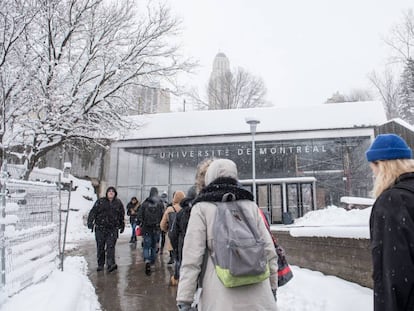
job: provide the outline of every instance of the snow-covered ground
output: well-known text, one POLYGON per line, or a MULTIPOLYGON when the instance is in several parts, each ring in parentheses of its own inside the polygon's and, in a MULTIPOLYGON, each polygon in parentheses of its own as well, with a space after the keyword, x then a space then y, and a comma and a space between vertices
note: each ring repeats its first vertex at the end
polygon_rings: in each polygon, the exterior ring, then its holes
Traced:
POLYGON ((323 209, 310 212, 306 214, 302 217, 295 220, 294 224, 290 225, 272 225, 271 228, 275 230, 280 230, 289 231, 292 236, 308 236, 331 237, 356 238, 359 239, 369 239, 369 219, 372 207, 359 210, 359 209, 346 210, 335 206, 329 206, 323 209))
MULTIPOLYGON (((0 304, 0 311, 93 311, 100 310, 100 306, 92 284, 86 275, 88 267, 83 257, 69 257, 65 259, 63 272, 56 269, 48 279, 38 284, 29 287, 0 304)), ((319 272, 292 266, 294 277, 289 283, 278 290, 278 301, 279 311, 340 311, 359 310, 368 311, 373 309, 372 296, 372 290, 333 276, 324 275, 319 272)), ((338 236, 345 236, 360 238, 367 238, 369 213, 371 209, 346 211, 342 208, 331 206, 326 209, 310 212, 287 228, 295 235, 338 236)), ((70 209, 79 209, 79 211, 70 211, 69 218, 67 245, 66 249, 74 247, 83 240, 94 238, 84 224, 84 218, 92 206, 96 197, 91 191, 92 187, 89 182, 77 180, 78 189, 72 193, 70 209), (93 197, 93 200, 84 199, 93 197)), ((125 230, 124 235, 130 235, 129 230, 125 230)), ((174 311, 174 306, 170 309, 174 311)))

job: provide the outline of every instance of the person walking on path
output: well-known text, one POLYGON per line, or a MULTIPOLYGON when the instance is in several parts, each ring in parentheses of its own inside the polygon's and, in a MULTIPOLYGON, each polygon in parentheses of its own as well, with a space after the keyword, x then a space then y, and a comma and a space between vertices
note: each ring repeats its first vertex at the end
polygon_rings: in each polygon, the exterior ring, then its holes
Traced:
POLYGON ((367 151, 366 156, 375 177, 373 192, 376 199, 372 208, 370 219, 370 236, 373 267, 374 295, 374 311, 414 311, 414 160, 412 160, 412 150, 402 138, 394 134, 382 134, 377 136, 367 151))
POLYGON ((87 223, 88 228, 95 232, 96 245, 97 249, 97 260, 98 264, 97 271, 103 271, 106 260, 108 273, 117 269, 117 265, 115 262, 115 247, 118 236, 118 232, 123 233, 125 226, 124 218, 125 216, 125 212, 124 207, 120 199, 117 198, 117 191, 113 186, 107 188, 106 196, 97 200, 89 213, 87 223))
POLYGON ((170 232, 171 242, 173 248, 178 250, 175 254, 175 266, 174 275, 170 279, 170 284, 174 286, 178 285, 179 278, 182 259, 182 253, 184 241, 189 219, 191 214, 191 210, 193 203, 193 201, 198 193, 205 187, 205 175, 208 167, 213 160, 208 158, 204 160, 197 165, 197 169, 195 179, 195 184, 188 189, 186 196, 180 203, 182 209, 177 213, 176 220, 176 224, 170 232))
MULTIPOLYGON (((171 205, 166 208, 160 223, 160 227, 163 232, 167 233, 169 230, 171 225, 172 225, 171 221, 170 216, 171 213, 175 213, 176 216, 181 209, 180 202, 184 199, 185 195, 183 191, 175 191, 173 196, 172 205, 171 205)), ((174 263, 175 253, 177 250, 172 247, 168 234, 166 234, 166 243, 170 258, 167 264, 172 264, 174 263)))
POLYGON ((211 310, 218 311, 237 310, 241 311, 262 310, 278 310, 274 295, 277 288, 277 255, 271 238, 260 215, 251 193, 240 186, 237 179, 237 167, 233 161, 225 159, 216 159, 208 167, 205 178, 206 187, 201 191, 194 201, 184 241, 182 260, 177 295, 177 305, 179 310, 190 310, 197 286, 198 278, 202 269, 204 254, 207 249, 206 263, 204 272, 202 292, 198 304, 198 311, 211 310), (224 286, 218 277, 211 256, 211 251, 213 247, 213 230, 217 206, 214 202, 221 202, 224 196, 233 196, 247 218, 252 220, 257 226, 259 233, 265 244, 265 253, 270 272, 270 278, 254 284, 230 288, 224 286))
POLYGON ((145 199, 138 211, 138 220, 142 228, 143 242, 143 253, 145 264, 145 273, 149 276, 151 273, 151 267, 155 262, 156 250, 160 237, 160 226, 159 226, 163 213, 164 206, 158 194, 158 189, 155 187, 151 187, 149 197, 145 199))
MULTIPOLYGON (((161 230, 161 234, 160 238, 161 240, 159 244, 160 246, 158 252, 162 255, 164 250, 166 239, 166 234, 165 232, 161 230)), ((168 200, 168 194, 164 191, 161 195, 160 197, 162 202, 163 202, 164 208, 163 213, 165 210, 168 206, 169 205, 168 200)))
POLYGON ((132 231, 131 236, 129 243, 136 243, 137 240, 136 235, 136 229, 138 221, 138 210, 140 206, 138 199, 135 196, 131 198, 131 200, 127 205, 127 214, 129 217, 132 231))

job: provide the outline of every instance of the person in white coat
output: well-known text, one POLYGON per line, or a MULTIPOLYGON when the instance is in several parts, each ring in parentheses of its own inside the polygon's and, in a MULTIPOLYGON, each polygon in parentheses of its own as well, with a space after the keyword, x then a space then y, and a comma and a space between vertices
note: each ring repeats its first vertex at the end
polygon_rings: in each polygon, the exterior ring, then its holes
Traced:
POLYGON ((259 213, 258 207, 253 200, 253 195, 239 185, 237 178, 237 167, 233 161, 226 159, 216 159, 210 165, 206 173, 205 180, 206 185, 195 199, 188 225, 184 242, 181 268, 176 301, 179 310, 190 310, 194 298, 206 248, 208 249, 204 276, 202 282, 202 292, 198 304, 198 311, 224 311, 235 310, 239 311, 264 310, 277 310, 276 298, 277 282, 277 255, 271 238, 259 213), (261 236, 266 244, 266 254, 270 271, 270 278, 255 284, 231 288, 226 288, 217 276, 210 254, 212 245, 213 231, 213 225, 217 206, 212 202, 221 202, 222 196, 227 193, 233 194, 246 215, 256 223, 261 236))

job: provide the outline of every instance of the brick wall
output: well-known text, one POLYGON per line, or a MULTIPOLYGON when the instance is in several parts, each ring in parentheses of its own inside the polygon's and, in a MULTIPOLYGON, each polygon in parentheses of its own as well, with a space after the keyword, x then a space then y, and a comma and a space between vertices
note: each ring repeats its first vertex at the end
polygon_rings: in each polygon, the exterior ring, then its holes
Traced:
POLYGON ((280 244, 286 251, 287 259, 290 264, 309 269, 319 271, 327 275, 333 275, 366 287, 372 288, 372 265, 368 239, 333 238, 329 237, 292 237, 288 231, 273 231, 280 244))

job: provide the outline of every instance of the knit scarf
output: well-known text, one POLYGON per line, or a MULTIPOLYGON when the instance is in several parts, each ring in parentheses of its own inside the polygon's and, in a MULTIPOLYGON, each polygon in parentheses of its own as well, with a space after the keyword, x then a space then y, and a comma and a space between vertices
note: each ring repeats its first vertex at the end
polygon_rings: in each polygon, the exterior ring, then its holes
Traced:
POLYGON ((245 189, 239 184, 237 180, 227 177, 219 177, 212 182, 204 188, 203 188, 195 199, 193 205, 199 202, 207 201, 208 202, 221 202, 224 195, 231 193, 235 198, 235 200, 248 200, 253 201, 253 197, 252 193, 245 189))

